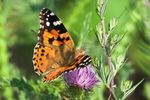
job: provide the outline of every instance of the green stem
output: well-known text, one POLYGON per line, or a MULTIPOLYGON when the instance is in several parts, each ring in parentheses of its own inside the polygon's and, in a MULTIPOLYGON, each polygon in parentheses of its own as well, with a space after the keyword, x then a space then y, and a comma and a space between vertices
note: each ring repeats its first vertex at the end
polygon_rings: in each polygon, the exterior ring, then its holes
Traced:
MULTIPOLYGON (((103 43, 102 44, 104 49, 105 55, 106 53, 107 63, 109 67, 109 70, 112 71, 113 69, 113 68, 112 64, 113 66, 112 59, 110 51, 110 46, 108 40, 108 36, 106 32, 105 23, 105 17, 103 16, 101 16, 101 20, 102 32, 102 37, 103 43)), ((109 89, 110 94, 108 98, 108 100, 114 99, 115 98, 113 94, 114 88, 113 89, 114 83, 114 76, 111 81, 111 84, 108 85, 110 85, 108 89, 109 89)))

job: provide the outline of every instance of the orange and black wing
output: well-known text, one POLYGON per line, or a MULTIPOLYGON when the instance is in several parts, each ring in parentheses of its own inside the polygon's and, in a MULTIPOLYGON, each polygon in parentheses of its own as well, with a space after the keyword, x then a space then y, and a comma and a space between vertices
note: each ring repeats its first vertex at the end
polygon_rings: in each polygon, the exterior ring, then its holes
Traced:
POLYGON ((49 72, 48 74, 44 76, 42 80, 45 82, 47 82, 56 78, 60 75, 65 72, 68 72, 75 69, 80 68, 86 67, 87 65, 91 64, 92 60, 91 62, 91 57, 90 57, 87 55, 81 55, 76 58, 74 60, 70 65, 61 67, 58 67, 57 70, 52 71, 54 72, 49 72))
POLYGON ((47 45, 47 47, 50 43, 50 45, 59 46, 66 44, 70 44, 68 45, 72 48, 74 48, 74 44, 68 32, 61 21, 53 12, 46 8, 43 8, 40 13, 40 30, 38 36, 39 42, 43 44, 43 45, 47 45))
POLYGON ((39 75, 43 75, 43 77, 48 75, 50 74, 53 76, 49 76, 49 78, 45 81, 49 81, 57 77, 62 73, 65 71, 63 66, 66 66, 71 63, 74 59, 75 57, 75 53, 74 44, 69 34, 63 24, 59 19, 53 12, 46 8, 43 8, 40 13, 40 29, 38 35, 38 42, 35 47, 34 50, 33 59, 33 63, 35 72, 39 75), (58 70, 61 70, 61 73, 58 73, 58 70))

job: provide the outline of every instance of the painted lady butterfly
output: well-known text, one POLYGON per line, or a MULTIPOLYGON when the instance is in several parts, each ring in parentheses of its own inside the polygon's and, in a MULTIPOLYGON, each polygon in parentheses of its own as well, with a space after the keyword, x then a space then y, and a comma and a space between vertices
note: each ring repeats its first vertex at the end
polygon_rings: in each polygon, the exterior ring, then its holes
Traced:
POLYGON ((34 48, 33 61, 34 68, 35 72, 39 75, 42 75, 42 80, 45 82, 51 81, 61 75, 62 73, 67 72, 71 70, 73 70, 77 68, 81 68, 87 66, 90 62, 91 64, 91 58, 87 55, 85 55, 83 50, 79 49, 75 49, 74 44, 74 43, 68 32, 61 21, 59 19, 53 12, 46 8, 43 8, 40 13, 39 18, 40 16, 40 28, 38 34, 38 42, 34 48))

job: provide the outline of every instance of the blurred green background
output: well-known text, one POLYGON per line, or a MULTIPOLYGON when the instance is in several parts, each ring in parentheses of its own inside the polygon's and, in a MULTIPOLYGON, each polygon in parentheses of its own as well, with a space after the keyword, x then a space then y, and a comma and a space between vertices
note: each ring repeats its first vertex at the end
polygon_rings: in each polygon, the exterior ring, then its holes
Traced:
MULTIPOLYGON (((33 49, 37 41, 37 34, 39 27, 39 13, 42 8, 46 7, 50 9, 58 16, 59 16, 70 33, 76 45, 85 49, 88 54, 92 57, 100 57, 102 53, 102 50, 99 45, 97 39, 95 35, 96 30, 96 26, 99 21, 98 17, 96 13, 96 0, 0 0, 0 100, 29 100, 33 99, 40 100, 47 100, 49 97, 52 100, 57 100, 63 98, 62 100, 66 100, 68 94, 65 94, 64 91, 69 91, 63 87, 66 87, 61 78, 50 84, 43 84, 38 76, 34 72, 32 62, 32 57, 33 49)), ((129 44, 129 49, 127 52, 126 58, 128 59, 126 66, 121 70, 117 77, 118 85, 120 79, 129 79, 136 83, 144 78, 144 81, 128 99, 129 100, 150 100, 150 94, 149 96, 150 86, 150 22, 150 0, 110 0, 107 5, 105 14, 107 25, 111 18, 117 18, 118 22, 118 27, 114 30, 113 35, 117 34, 120 35, 127 33, 116 49, 116 55, 122 54, 129 44)), ((103 98, 102 94, 103 88, 101 87, 99 88, 95 88, 93 93, 89 96, 90 100, 102 100, 103 98)))

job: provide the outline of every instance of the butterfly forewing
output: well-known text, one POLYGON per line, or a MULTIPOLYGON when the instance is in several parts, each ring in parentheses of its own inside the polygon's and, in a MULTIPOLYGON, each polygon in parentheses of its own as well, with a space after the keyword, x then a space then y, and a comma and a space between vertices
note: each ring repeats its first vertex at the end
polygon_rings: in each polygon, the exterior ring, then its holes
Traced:
POLYGON ((60 20, 53 12, 46 8, 43 8, 40 13, 40 29, 38 37, 39 35, 39 41, 45 45, 52 45, 57 46, 69 44, 70 46, 70 48, 74 48, 74 44, 71 37, 70 36, 68 32, 61 21, 60 20))
POLYGON ((39 43, 37 43, 34 49, 34 53, 33 58, 34 69, 38 75, 42 74, 43 73, 47 70, 49 65, 53 65, 54 61, 52 61, 53 58, 55 58, 54 50, 52 48, 48 47, 46 47, 42 45, 39 43), (51 60, 48 60, 50 59, 49 56, 51 57, 51 60), (52 53, 49 53, 50 52, 52 53))

